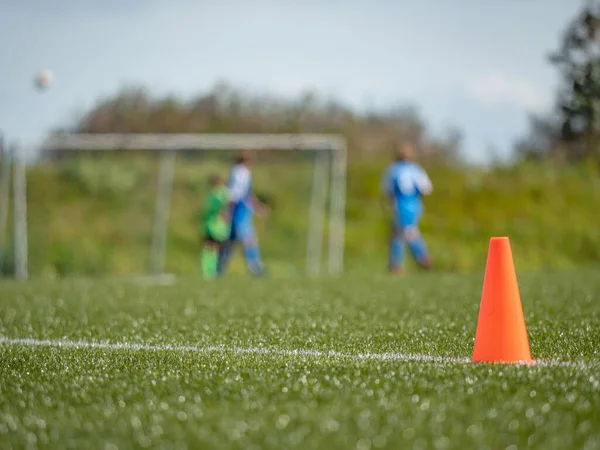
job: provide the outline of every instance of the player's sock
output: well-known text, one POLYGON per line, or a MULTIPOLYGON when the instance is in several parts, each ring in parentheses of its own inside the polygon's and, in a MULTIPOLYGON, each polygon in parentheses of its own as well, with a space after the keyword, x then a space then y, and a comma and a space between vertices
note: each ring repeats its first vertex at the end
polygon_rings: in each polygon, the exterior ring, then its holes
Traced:
POLYGON ((264 269, 260 253, 259 247, 256 244, 244 245, 244 254, 248 268, 253 276, 262 276, 264 273, 264 269))
POLYGON ((217 250, 213 248, 206 248, 202 250, 201 259, 201 268, 204 279, 211 280, 217 277, 218 260, 219 256, 217 250))
POLYGON ((225 271, 231 257, 233 244, 232 241, 225 241, 220 247, 218 254, 217 271, 217 275, 222 275, 225 271))
POLYGON ((400 271, 402 265, 404 249, 403 242, 399 236, 395 236, 390 239, 389 248, 389 270, 395 273, 400 271))

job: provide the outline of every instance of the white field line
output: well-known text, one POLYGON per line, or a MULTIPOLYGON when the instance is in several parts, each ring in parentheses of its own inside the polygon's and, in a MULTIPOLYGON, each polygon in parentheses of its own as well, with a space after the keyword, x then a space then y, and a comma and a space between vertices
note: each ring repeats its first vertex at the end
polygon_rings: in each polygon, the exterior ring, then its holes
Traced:
MULTIPOLYGON (((324 351, 305 349, 290 350, 271 348, 250 347, 246 348, 221 346, 208 346, 204 347, 189 345, 158 345, 127 343, 112 343, 100 341, 95 342, 62 340, 41 340, 29 338, 9 338, 0 336, 0 345, 15 346, 91 349, 121 350, 159 352, 164 351, 187 352, 207 355, 212 353, 223 354, 242 355, 246 354, 270 356, 299 356, 321 358, 356 360, 388 360, 406 362, 424 362, 444 364, 468 364, 472 361, 468 358, 463 358, 436 356, 421 354, 387 353, 346 353, 335 351, 324 351)), ((600 364, 581 362, 555 361, 543 361, 537 360, 534 365, 541 366, 591 368, 600 364)))

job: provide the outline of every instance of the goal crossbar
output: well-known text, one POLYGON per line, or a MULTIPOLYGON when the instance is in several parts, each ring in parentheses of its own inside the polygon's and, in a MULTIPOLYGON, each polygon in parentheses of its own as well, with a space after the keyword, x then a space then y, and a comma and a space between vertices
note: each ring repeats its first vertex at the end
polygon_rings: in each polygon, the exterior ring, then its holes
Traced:
POLYGON ((336 135, 306 134, 164 134, 75 134, 73 135, 59 135, 50 137, 45 140, 42 147, 46 150, 72 150, 76 151, 91 150, 171 150, 176 151, 199 150, 302 150, 306 151, 333 150, 343 151, 346 146, 344 139, 336 135))
MULTIPOLYGON (((166 250, 166 239, 175 164, 175 156, 178 151, 210 150, 231 151, 253 150, 309 151, 316 152, 313 175, 307 234, 306 272, 313 277, 320 273, 328 186, 330 190, 328 248, 328 271, 330 275, 340 275, 343 271, 344 252, 347 151, 345 138, 337 135, 315 134, 126 134, 66 134, 47 137, 39 148, 43 153, 58 152, 88 152, 121 150, 136 151, 156 151, 161 153, 151 251, 151 275, 159 275, 163 273, 166 250)), ((14 153, 15 177, 14 201, 15 205, 15 254, 16 278, 27 279, 27 253, 26 174, 18 147, 14 153)))

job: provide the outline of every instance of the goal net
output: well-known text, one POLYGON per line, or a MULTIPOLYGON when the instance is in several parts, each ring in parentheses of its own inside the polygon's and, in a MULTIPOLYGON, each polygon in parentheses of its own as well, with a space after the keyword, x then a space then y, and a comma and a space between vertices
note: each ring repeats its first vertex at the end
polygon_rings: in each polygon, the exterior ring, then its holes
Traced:
MULTIPOLYGON (((48 137, 41 145, 38 159, 26 168, 17 148, 12 154, 12 208, 0 205, 0 217, 12 217, 0 232, 4 272, 13 271, 16 278, 23 279, 42 273, 100 275, 111 273, 132 275, 197 274, 200 245, 196 219, 211 173, 227 178, 235 153, 250 150, 256 157, 252 169, 255 191, 270 207, 269 217, 254 220, 265 264, 276 273, 304 271, 313 277, 322 273, 322 260, 326 257, 328 274, 337 276, 343 272, 345 221, 346 171, 346 145, 344 139, 336 135, 230 134, 73 134, 48 137)), ((245 270, 239 249, 233 271, 245 270)), ((6 171, 2 171, 0 186, 8 186, 6 171)))

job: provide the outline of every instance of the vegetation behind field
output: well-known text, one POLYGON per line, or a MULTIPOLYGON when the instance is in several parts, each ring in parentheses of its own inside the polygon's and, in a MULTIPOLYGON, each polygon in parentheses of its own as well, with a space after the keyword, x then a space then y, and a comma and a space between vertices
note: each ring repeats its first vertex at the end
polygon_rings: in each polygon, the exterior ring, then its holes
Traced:
MULTIPOLYGON (((581 166, 561 167, 536 163, 488 170, 433 164, 427 167, 435 187, 435 193, 427 199, 422 228, 439 270, 461 272, 480 271, 485 263, 489 236, 510 236, 518 269, 571 268, 598 264, 600 260, 600 231, 597 218, 597 207, 600 203, 600 179, 597 169, 581 166)), ((144 154, 128 158, 115 155, 99 158, 81 157, 34 166, 28 173, 29 264, 31 274, 37 276, 91 275, 123 275, 140 274, 148 271, 156 194, 158 159, 144 154)), ((255 168, 256 189, 272 201, 271 215, 256 221, 264 257, 273 275, 297 275, 304 271, 312 167, 312 160, 292 157, 282 161, 258 164, 255 168)), ((346 215, 345 265, 348 270, 385 271, 388 218, 379 200, 380 176, 388 161, 356 160, 349 164, 346 215)), ((196 228, 196 215, 204 194, 208 173, 219 172, 225 174, 229 163, 210 156, 201 160, 182 156, 177 160, 168 234, 166 271, 187 276, 198 276, 199 237, 196 228)), ((243 263, 239 254, 232 267, 232 272, 243 273, 243 263)), ((4 260, 5 272, 13 269, 11 248, 4 260)), ((322 270, 326 270, 327 241, 324 242, 322 270)))

